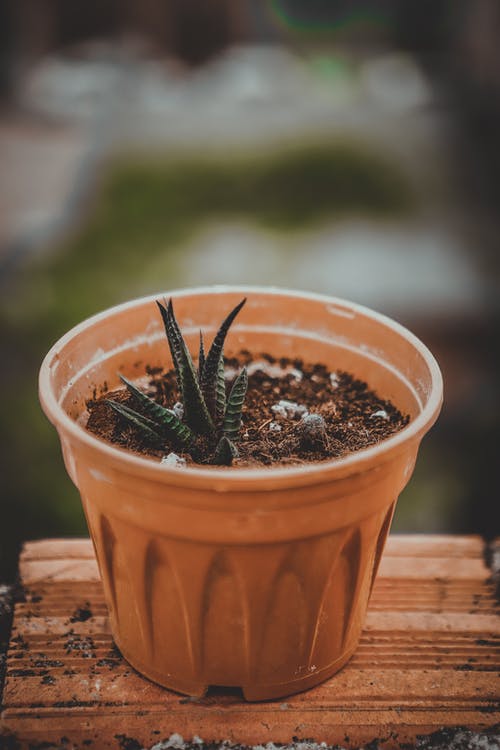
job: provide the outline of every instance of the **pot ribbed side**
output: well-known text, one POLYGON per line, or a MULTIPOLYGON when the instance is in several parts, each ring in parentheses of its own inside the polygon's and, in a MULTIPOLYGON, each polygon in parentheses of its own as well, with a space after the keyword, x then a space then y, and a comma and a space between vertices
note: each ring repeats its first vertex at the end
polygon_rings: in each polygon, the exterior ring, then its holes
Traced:
POLYGON ((238 686, 253 700, 285 695, 320 681, 344 664, 357 646, 376 567, 388 532, 387 519, 392 516, 393 503, 357 523, 324 535, 265 545, 195 544, 168 536, 168 528, 155 533, 129 525, 115 517, 103 514, 84 499, 108 602, 113 634, 131 664, 155 681, 179 691, 201 696, 210 685, 238 686))

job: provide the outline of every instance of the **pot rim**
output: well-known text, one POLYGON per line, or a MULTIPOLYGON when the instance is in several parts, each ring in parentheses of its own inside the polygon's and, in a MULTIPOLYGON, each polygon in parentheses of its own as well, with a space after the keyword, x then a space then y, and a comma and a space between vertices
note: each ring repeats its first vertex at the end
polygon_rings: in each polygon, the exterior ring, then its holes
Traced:
POLYGON ((136 475, 147 476, 155 481, 175 486, 212 488, 220 491, 235 490, 266 490, 314 484, 361 473, 374 465, 383 463, 406 448, 409 443, 419 440, 437 419, 443 400, 443 380, 438 364, 431 352, 412 332, 392 319, 365 306, 333 296, 272 286, 238 285, 212 285, 186 288, 144 296, 111 307, 91 316, 72 328, 54 343, 43 360, 39 375, 39 398, 45 414, 60 432, 65 432, 91 450, 104 454, 111 464, 136 475), (165 296, 175 299, 200 294, 205 295, 223 293, 261 294, 294 297, 345 308, 370 318, 404 337, 422 356, 429 370, 431 380, 428 400, 418 415, 396 434, 374 445, 349 454, 344 457, 293 466, 245 468, 190 465, 179 468, 165 466, 159 462, 113 445, 95 436, 66 413, 54 394, 50 380, 51 365, 71 339, 110 315, 128 308, 137 307, 165 296))

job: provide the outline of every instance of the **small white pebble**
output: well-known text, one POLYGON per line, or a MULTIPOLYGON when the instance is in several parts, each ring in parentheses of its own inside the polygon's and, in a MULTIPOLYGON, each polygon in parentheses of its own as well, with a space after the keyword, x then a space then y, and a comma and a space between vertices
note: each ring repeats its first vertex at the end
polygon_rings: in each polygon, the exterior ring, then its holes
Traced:
POLYGON ((279 417, 286 419, 287 415, 286 411, 284 407, 278 404, 276 404, 271 407, 276 416, 279 417))
POLYGON ((327 446, 328 440, 326 429, 326 424, 324 418, 320 415, 315 413, 311 414, 308 413, 303 416, 300 421, 298 426, 300 433, 301 444, 304 449, 308 450, 322 448, 327 446))
POLYGON ((172 733, 169 738, 165 744, 166 748, 184 748, 185 746, 183 736, 177 733, 172 733))
POLYGON ((174 405, 172 410, 176 417, 180 420, 183 418, 184 414, 184 407, 182 403, 178 402, 174 405))
POLYGON ((337 373, 336 374, 335 372, 330 374, 330 383, 332 388, 334 389, 338 388, 340 382, 337 373))
POLYGON ((281 400, 276 404, 270 407, 277 417, 285 419, 291 419, 302 416, 308 413, 307 407, 301 404, 299 404, 286 400, 281 400))
POLYGON ((186 459, 183 458, 172 452, 167 455, 162 457, 161 462, 162 465, 174 467, 184 467, 186 464, 186 459))
POLYGON ((282 431, 282 426, 278 423, 274 421, 269 423, 269 431, 274 432, 278 432, 282 431))
POLYGON ((353 427, 353 423, 350 421, 349 420, 347 424, 348 426, 348 427, 352 428, 353 427))
POLYGON ((389 419, 389 416, 385 410, 382 409, 377 411, 370 415, 370 418, 374 418, 377 417, 385 419, 389 419))

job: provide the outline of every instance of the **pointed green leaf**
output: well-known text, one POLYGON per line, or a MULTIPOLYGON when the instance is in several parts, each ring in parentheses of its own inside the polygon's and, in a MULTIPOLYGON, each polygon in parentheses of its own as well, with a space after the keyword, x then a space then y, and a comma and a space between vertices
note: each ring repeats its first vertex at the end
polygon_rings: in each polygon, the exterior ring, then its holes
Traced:
POLYGON ((179 390, 181 390, 181 378, 180 374, 181 358, 180 333, 173 323, 169 314, 169 309, 161 304, 159 301, 155 301, 158 307, 163 321, 175 371, 179 390))
POLYGON ((156 424, 151 420, 146 418, 142 415, 124 404, 107 398, 104 402, 109 405, 112 409, 134 426, 139 429, 152 440, 157 443, 162 440, 160 435, 156 424))
POLYGON ((201 385, 206 404, 210 414, 215 416, 216 408, 216 401, 217 379, 219 363, 220 358, 223 351, 224 344, 229 328, 246 301, 245 297, 228 315, 222 323, 213 341, 206 358, 201 385))
POLYGON ((226 407, 226 388, 225 381, 224 358, 223 353, 221 353, 218 369, 217 376, 216 399, 216 415, 217 421, 222 420, 224 416, 226 407))
POLYGON ((133 396, 138 400, 142 407, 146 416, 152 419, 166 435, 184 446, 189 445, 195 437, 189 427, 181 422, 172 411, 164 407, 144 393, 125 377, 120 374, 119 377, 133 396))
POLYGON ((214 458, 214 463, 217 465, 224 465, 231 466, 233 459, 238 457, 238 451, 236 447, 228 437, 224 435, 220 440, 217 446, 214 458))
POLYGON ((167 335, 172 341, 171 348, 175 353, 176 360, 178 364, 178 374, 186 423, 196 432, 200 434, 211 434, 215 428, 203 397, 195 368, 190 354, 181 333, 174 313, 173 306, 170 299, 166 312, 166 323, 167 335))
POLYGON ((233 440, 237 440, 241 424, 242 410, 248 386, 248 376, 246 368, 244 367, 234 382, 229 396, 225 413, 223 428, 224 435, 233 440))
POLYGON ((199 334, 200 338, 199 350, 198 369, 198 377, 200 383, 201 381, 204 367, 205 363, 205 356, 203 336, 201 329, 199 334))

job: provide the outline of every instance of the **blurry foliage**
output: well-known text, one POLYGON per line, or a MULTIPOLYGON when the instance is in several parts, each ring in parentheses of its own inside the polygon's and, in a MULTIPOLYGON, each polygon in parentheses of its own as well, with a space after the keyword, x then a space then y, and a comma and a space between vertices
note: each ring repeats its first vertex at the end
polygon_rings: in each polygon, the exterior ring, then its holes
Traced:
POLYGON ((96 311, 138 295, 174 289, 184 283, 175 262, 184 241, 206 221, 242 218, 277 231, 296 231, 322 221, 350 214, 396 216, 412 210, 414 200, 404 174, 382 158, 354 144, 335 143, 312 147, 303 146, 267 154, 245 155, 117 160, 105 174, 87 222, 52 252, 42 251, 11 283, 0 301, 0 342, 5 361, 1 373, 3 392, 10 395, 1 401, 3 434, 1 458, 3 502, 0 536, 0 578, 13 575, 18 541, 39 536, 85 533, 85 526, 80 504, 62 466, 57 436, 41 412, 37 399, 36 380, 41 360, 52 343, 70 327, 96 311), (156 260, 166 254, 169 259, 169 277, 158 278, 156 260))
POLYGON ((89 222, 76 236, 65 243, 53 261, 42 259, 42 266, 31 274, 34 300, 40 287, 50 295, 45 312, 51 331, 63 330, 86 315, 118 299, 128 299, 142 279, 142 289, 179 284, 173 251, 207 220, 243 218, 274 230, 295 231, 322 220, 351 213, 374 215, 393 215, 409 210, 412 205, 412 197, 407 183, 400 171, 380 157, 353 145, 335 144, 330 146, 297 148, 278 154, 212 159, 197 157, 173 160, 123 160, 114 164, 99 193, 89 222), (171 277, 164 280, 147 276, 151 260, 172 252, 171 277))

